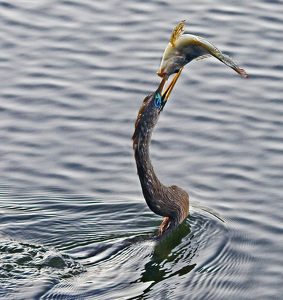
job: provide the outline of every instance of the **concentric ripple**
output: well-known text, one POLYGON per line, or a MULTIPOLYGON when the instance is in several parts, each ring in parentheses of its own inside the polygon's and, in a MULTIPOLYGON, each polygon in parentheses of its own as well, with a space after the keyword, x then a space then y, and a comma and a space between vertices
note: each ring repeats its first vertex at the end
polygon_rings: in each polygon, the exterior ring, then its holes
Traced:
MULTIPOLYGON (((87 245, 95 249, 101 249, 100 254, 97 250, 91 258, 83 249, 78 249, 78 253, 73 255, 79 257, 81 263, 89 264, 86 272, 74 278, 63 280, 40 299, 80 299, 78 298, 91 299, 95 295, 96 299, 158 299, 159 295, 164 294, 164 299, 178 299, 178 295, 182 295, 185 288, 188 294, 194 295, 194 299, 198 299, 198 291, 209 288, 208 299, 210 295, 216 296, 220 285, 225 285, 224 277, 229 276, 232 282, 234 277, 238 277, 237 270, 239 263, 248 268, 253 259, 245 254, 237 256, 231 246, 232 240, 236 238, 237 234, 234 228, 229 228, 224 221, 202 210, 194 208, 192 213, 182 225, 170 236, 159 245, 145 237, 136 242, 134 237, 129 244, 129 238, 113 240, 109 243, 105 242, 105 248, 100 245, 87 245), (210 280, 213 273, 218 274, 214 280, 210 280), (99 256, 100 260, 96 262, 95 256, 99 256)), ((244 278, 240 278, 234 286, 229 288, 235 289, 235 293, 242 289, 244 278)))
POLYGON ((282 62, 283 6, 280 0, 260 0, 238 1, 214 0, 136 1, 51 0, 31 1, 5 0, 0 2, 0 200, 1 259, 0 298, 5 299, 85 299, 173 299, 228 300, 281 299, 283 294, 283 245, 282 241, 283 181, 283 71, 282 62), (243 80, 212 57, 186 66, 160 118, 152 138, 151 153, 154 169, 163 184, 177 184, 189 193, 192 208, 190 217, 168 240, 158 246, 145 237, 157 229, 163 219, 151 213, 144 201, 136 172, 131 139, 138 110, 145 96, 155 90, 160 80, 156 74, 165 47, 172 30, 183 18, 187 21, 187 32, 206 38, 245 69, 250 76, 249 80, 243 80))

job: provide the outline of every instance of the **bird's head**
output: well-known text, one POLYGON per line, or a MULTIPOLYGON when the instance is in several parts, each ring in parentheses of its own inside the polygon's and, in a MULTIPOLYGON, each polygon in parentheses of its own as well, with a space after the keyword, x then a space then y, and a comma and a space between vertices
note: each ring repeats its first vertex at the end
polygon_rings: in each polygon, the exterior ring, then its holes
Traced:
POLYGON ((156 91, 152 93, 145 98, 140 112, 147 110, 149 113, 153 113, 153 115, 158 114, 161 112, 165 105, 177 81, 181 73, 183 68, 181 68, 177 74, 174 77, 164 92, 163 93, 163 89, 167 80, 168 80, 169 75, 165 75, 162 79, 156 91))
POLYGON ((132 138, 134 140, 134 144, 137 144, 139 139, 143 136, 147 136, 146 132, 152 131, 154 127, 158 120, 159 115, 166 103, 181 73, 183 68, 180 69, 180 70, 174 77, 164 92, 163 91, 164 86, 167 80, 168 80, 168 76, 166 75, 163 77, 156 91, 147 96, 144 100, 139 112, 135 125, 135 132, 132 138))

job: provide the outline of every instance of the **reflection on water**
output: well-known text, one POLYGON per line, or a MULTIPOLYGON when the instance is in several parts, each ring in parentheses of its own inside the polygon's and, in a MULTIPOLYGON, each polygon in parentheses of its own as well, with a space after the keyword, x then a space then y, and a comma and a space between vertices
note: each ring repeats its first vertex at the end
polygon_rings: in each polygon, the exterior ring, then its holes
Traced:
MULTIPOLYGON (((144 282, 154 282, 153 285, 168 278, 176 275, 187 274, 194 266, 189 265, 184 267, 177 271, 172 273, 172 267, 171 269, 165 266, 165 262, 169 263, 175 261, 176 264, 180 259, 185 260, 187 264, 193 256, 191 247, 191 241, 192 237, 190 234, 190 227, 188 222, 184 222, 176 231, 173 235, 169 236, 166 240, 155 246, 153 253, 149 262, 145 264, 144 269, 141 274, 139 281, 144 282), (189 253, 184 254, 178 247, 183 242, 182 248, 189 253), (185 242, 184 238, 189 239, 189 242, 185 242)), ((193 252, 197 250, 196 248, 193 252)))
MULTIPOLYGON (((98 299, 113 299, 123 297, 134 299, 153 299, 166 289, 168 297, 177 289, 180 296, 185 291, 185 287, 188 282, 202 273, 212 272, 212 268, 227 268, 227 264, 233 265, 233 259, 240 260, 237 256, 228 253, 233 250, 229 250, 232 237, 237 234, 234 230, 230 229, 219 219, 202 211, 193 211, 190 216, 171 236, 159 244, 145 236, 137 240, 137 237, 120 239, 104 243, 110 248, 97 247, 101 252, 95 250, 95 256, 91 258, 85 247, 72 255, 79 257, 82 264, 88 264, 87 272, 80 275, 73 279, 62 281, 43 297, 43 299, 51 299, 62 296, 72 299, 83 297, 90 298, 95 294, 98 299), (99 261, 90 262, 96 256, 100 256, 99 261), (178 289, 176 285, 176 279, 178 279, 178 289), (222 259, 226 255, 229 259, 222 259), (198 262, 202 260, 202 266, 198 262)), ((210 288, 212 294, 217 294, 217 286, 221 283, 216 280, 210 288)), ((250 265, 250 258, 246 256, 245 263, 246 267, 250 265)), ((190 292, 193 296, 196 292, 193 287, 190 292)), ((90 248, 95 249, 97 245, 93 244, 90 248)), ((207 284, 202 281, 202 285, 207 284)))
MULTIPOLYGON (((164 283, 167 287, 168 295, 175 289, 175 278, 179 278, 180 290, 178 294, 182 293, 183 285, 190 279, 189 274, 198 267, 197 273, 203 272, 207 268, 220 268, 222 260, 221 256, 228 254, 222 250, 230 244, 234 231, 228 228, 222 220, 204 211, 194 209, 186 220, 170 237, 158 244, 147 234, 122 237, 116 237, 97 242, 75 245, 69 250, 62 252, 50 247, 14 241, 2 238, 0 242, 2 290, 7 297, 11 294, 11 299, 36 298, 42 295, 40 299, 58 299, 63 296, 69 299, 90 298, 96 295, 97 299, 113 299, 126 296, 135 299, 150 297, 154 297, 164 290, 164 283), (201 266, 198 262, 199 258, 203 262, 201 266), (54 284, 55 287, 48 291, 54 284)), ((99 204, 101 214, 97 214, 93 208, 91 218, 101 218, 104 209, 108 211, 109 218, 124 223, 128 229, 131 218, 128 212, 121 209, 118 219, 115 214, 116 204, 99 204)), ((62 210, 66 210, 64 215, 67 219, 78 212, 69 204, 67 209, 58 201, 53 201, 54 207, 60 205, 62 210), (66 211, 70 212, 67 218, 66 211)), ((148 224, 156 217, 146 211, 139 216, 148 224)), ((34 210, 34 225, 40 220, 40 212, 34 210)), ((132 203, 134 214, 141 211, 138 205, 132 203)), ((85 214, 88 210, 86 206, 81 213, 81 218, 84 214, 83 223, 87 221, 85 214)), ((64 239, 67 243, 71 236, 65 234, 64 239)), ((107 228, 103 228, 101 234, 107 235, 107 228)), ((27 206, 24 210, 24 215, 29 215, 27 206)), ((229 260, 239 259, 235 256, 230 256, 229 260)), ((44 240, 44 235, 48 236, 48 232, 41 232, 44 240)), ((226 264, 230 262, 226 259, 222 262, 226 264)), ((249 258, 244 262, 249 265, 249 258)))
POLYGON ((283 110, 282 65, 283 7, 280 1, 253 0, 236 2, 219 0, 166 1, 117 1, 65 0, 19 1, 0 1, 0 115, 0 298, 5 299, 146 299, 281 299, 283 292, 282 228, 283 110), (161 116, 153 135, 151 154, 156 173, 165 185, 177 184, 190 194, 191 214, 183 225, 159 246, 147 237, 157 230, 162 220, 148 209, 142 196, 134 162, 131 139, 138 110, 145 96, 155 90, 159 82, 156 72, 172 29, 184 18, 188 32, 206 38, 217 45, 224 53, 234 58, 250 75, 249 80, 243 80, 219 62, 209 58, 186 66, 161 116))

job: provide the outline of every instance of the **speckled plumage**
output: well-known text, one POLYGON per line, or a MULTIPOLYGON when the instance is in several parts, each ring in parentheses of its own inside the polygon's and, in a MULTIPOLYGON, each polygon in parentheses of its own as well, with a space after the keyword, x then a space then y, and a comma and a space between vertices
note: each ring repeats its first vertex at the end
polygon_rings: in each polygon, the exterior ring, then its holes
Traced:
POLYGON ((174 185, 167 187, 160 182, 155 173, 151 161, 149 151, 149 147, 152 133, 161 112, 167 100, 166 93, 161 96, 161 107, 156 107, 155 102, 156 95, 159 97, 166 79, 163 79, 159 87, 156 91, 145 98, 139 111, 135 126, 135 131, 133 137, 133 145, 138 174, 140 180, 143 193, 148 206, 155 213, 164 217, 165 218, 159 229, 157 236, 162 237, 166 236, 170 233, 181 223, 182 223, 189 213, 189 197, 186 191, 174 185))

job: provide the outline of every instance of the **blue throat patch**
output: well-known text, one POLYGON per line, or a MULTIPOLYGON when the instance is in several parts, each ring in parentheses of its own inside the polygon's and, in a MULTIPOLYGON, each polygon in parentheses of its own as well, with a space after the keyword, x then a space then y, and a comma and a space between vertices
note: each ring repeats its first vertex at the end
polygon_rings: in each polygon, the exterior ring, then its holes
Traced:
POLYGON ((160 93, 156 93, 154 101, 155 106, 158 108, 162 107, 161 106, 161 101, 162 103, 161 98, 161 94, 160 93))

